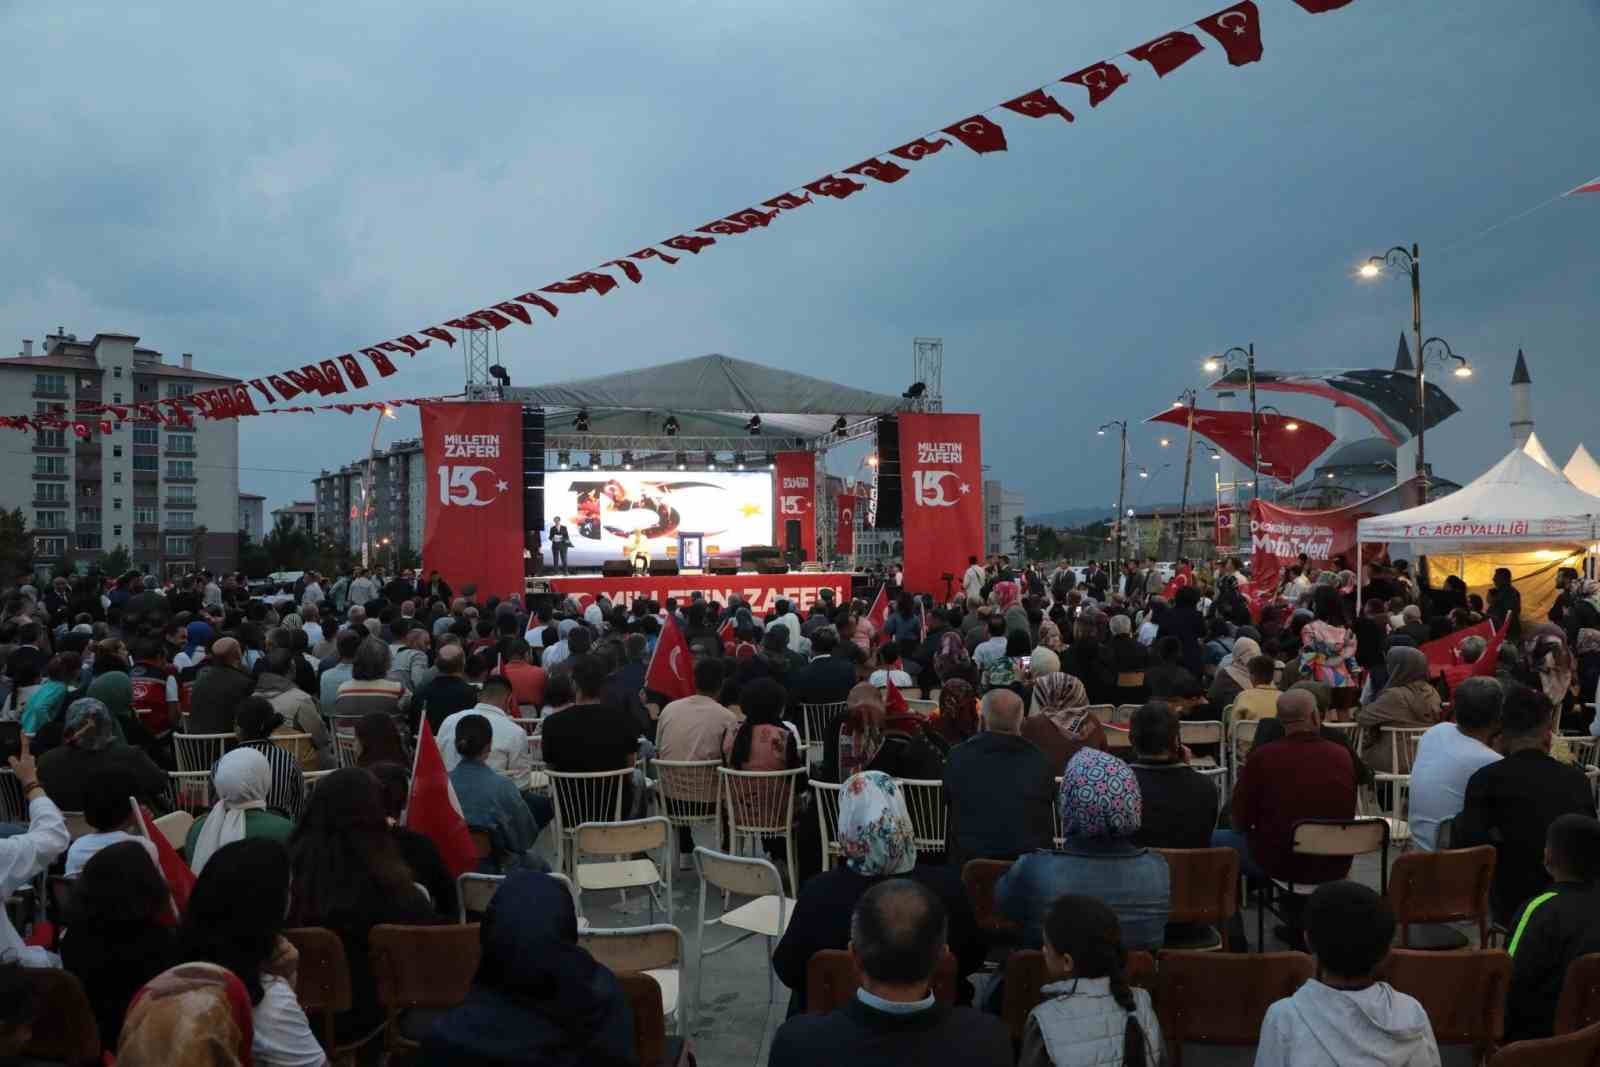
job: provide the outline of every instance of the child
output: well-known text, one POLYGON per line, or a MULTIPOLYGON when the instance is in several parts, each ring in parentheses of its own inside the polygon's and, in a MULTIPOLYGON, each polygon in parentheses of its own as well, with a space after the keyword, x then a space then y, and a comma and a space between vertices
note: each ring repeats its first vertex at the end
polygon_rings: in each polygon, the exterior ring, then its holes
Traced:
POLYGON ((1045 999, 1029 1014, 1018 1067, 1153 1067, 1160 1062, 1161 1034, 1148 992, 1130 987, 1125 977, 1126 959, 1117 916, 1105 903, 1087 896, 1064 895, 1056 900, 1045 916, 1043 951, 1050 980, 1041 990, 1045 999))
POLYGON ((1271 1005, 1264 1019, 1255 1062, 1258 1067, 1336 1067, 1349 1064, 1382 1065, 1389 1067, 1439 1067, 1440 1056, 1428 1017, 1418 1001, 1373 977, 1388 954, 1396 923, 1386 901, 1368 887, 1347 880, 1322 884, 1310 897, 1304 911, 1305 933, 1317 962, 1317 977, 1306 982, 1296 993, 1271 1005))
POLYGON ((1550 890, 1529 900, 1513 930, 1509 948, 1514 966, 1507 1002, 1506 1041, 1518 1041, 1552 1036, 1555 1011, 1569 963, 1581 955, 1600 951, 1600 900, 1595 879, 1600 878, 1600 822, 1588 816, 1570 813, 1555 818, 1547 831, 1544 864, 1554 882, 1550 890))
POLYGON ((1252 684, 1250 688, 1239 693, 1233 701, 1233 716, 1236 721, 1256 720, 1276 717, 1276 700, 1280 692, 1274 682, 1278 664, 1271 656, 1259 655, 1250 659, 1247 665, 1252 684))

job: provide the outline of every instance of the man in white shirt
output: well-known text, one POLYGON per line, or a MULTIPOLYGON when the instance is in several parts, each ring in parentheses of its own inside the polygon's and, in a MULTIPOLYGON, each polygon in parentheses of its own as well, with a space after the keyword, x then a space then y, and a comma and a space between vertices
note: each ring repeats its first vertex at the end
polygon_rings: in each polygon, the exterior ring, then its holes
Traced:
POLYGON ((223 609, 223 599, 221 587, 215 580, 210 571, 203 571, 203 575, 205 580, 203 592, 202 603, 205 608, 219 610, 223 609))
POLYGON ((963 594, 969 599, 982 597, 982 589, 985 579, 985 572, 977 557, 974 555, 969 557, 969 565, 963 575, 962 582, 963 594))
POLYGON ((888 642, 879 648, 879 657, 880 667, 872 672, 868 680, 869 684, 883 689, 891 682, 900 690, 907 690, 915 685, 914 679, 901 667, 901 660, 898 649, 894 642, 888 642))
MULTIPOLYGON (((0 895, 8 895, 51 866, 68 847, 70 839, 62 813, 39 784, 35 762, 29 751, 27 735, 22 734, 19 756, 9 758, 9 763, 28 809, 29 823, 26 832, 0 840, 0 895)), ((25 946, 4 910, 0 910, 0 955, 14 958, 26 966, 43 967, 59 967, 59 959, 45 949, 25 946)))
POLYGON ((129 799, 137 788, 130 775, 116 768, 107 768, 88 780, 84 788, 84 819, 95 832, 79 836, 68 849, 63 873, 66 878, 78 878, 87 863, 101 851, 116 844, 131 841, 139 843, 149 855, 153 863, 159 871, 159 856, 152 841, 134 832, 133 809, 129 799))
POLYGON ((1004 618, 998 614, 990 617, 988 624, 989 637, 974 649, 973 660, 980 670, 1005 657, 1006 647, 1006 627, 1004 618))
POLYGON ((779 599, 776 604, 776 614, 768 625, 769 629, 774 626, 781 626, 788 630, 790 635, 788 642, 788 646, 791 651, 802 652, 801 643, 803 639, 801 631, 801 620, 791 611, 790 602, 786 599, 779 599))
POLYGON ((319 577, 314 571, 307 574, 307 581, 302 591, 301 600, 302 605, 319 605, 325 600, 325 594, 320 584, 319 577))
POLYGON ((475 714, 484 716, 489 722, 492 732, 491 748, 485 762, 488 766, 509 779, 520 788, 527 788, 532 765, 527 732, 511 718, 517 706, 510 681, 499 675, 492 675, 484 681, 476 707, 451 714, 441 723, 437 737, 442 759, 447 771, 453 770, 463 758, 456 750, 455 735, 457 725, 464 716, 475 714))
POLYGON ((1149 606, 1138 629, 1137 636, 1138 643, 1146 647, 1151 647, 1160 634, 1160 628, 1156 618, 1166 606, 1166 598, 1159 596, 1152 596, 1149 601, 1149 606))
POLYGON ((1503 758, 1487 742, 1498 732, 1504 695, 1498 680, 1488 677, 1474 677, 1461 682, 1453 697, 1454 722, 1440 723, 1428 729, 1420 738, 1411 773, 1408 819, 1414 845, 1426 851, 1438 850, 1438 828, 1444 820, 1453 818, 1462 812, 1467 782, 1478 769, 1503 758))
POLYGON ((358 567, 354 571, 355 576, 349 584, 349 602, 352 606, 357 605, 364 606, 377 596, 377 587, 372 579, 368 577, 363 569, 358 567))

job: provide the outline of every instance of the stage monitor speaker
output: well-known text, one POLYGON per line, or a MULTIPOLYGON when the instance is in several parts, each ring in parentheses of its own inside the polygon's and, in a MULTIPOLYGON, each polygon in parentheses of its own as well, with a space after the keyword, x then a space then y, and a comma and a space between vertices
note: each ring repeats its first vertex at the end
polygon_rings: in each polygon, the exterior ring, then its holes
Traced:
POLYGON ((764 560, 773 560, 781 558, 781 552, 776 546, 764 545, 746 545, 740 551, 741 565, 748 569, 764 560))
POLYGON ((757 564, 757 573, 762 574, 784 574, 788 573, 790 568, 786 563, 775 561, 764 561, 757 564))
POLYGON ((731 559, 719 558, 710 561, 706 569, 708 574, 722 576, 735 575, 739 573, 739 563, 731 559))
POLYGON ((647 572, 652 576, 676 576, 680 573, 676 560, 666 559, 650 560, 647 572))
POLYGON ((632 563, 625 560, 609 560, 602 563, 601 574, 605 577, 631 577, 634 572, 632 563))
POLYGON ((902 526, 901 471, 899 429, 897 417, 885 416, 878 419, 876 427, 876 443, 879 462, 874 475, 877 498, 875 529, 899 530, 902 526))

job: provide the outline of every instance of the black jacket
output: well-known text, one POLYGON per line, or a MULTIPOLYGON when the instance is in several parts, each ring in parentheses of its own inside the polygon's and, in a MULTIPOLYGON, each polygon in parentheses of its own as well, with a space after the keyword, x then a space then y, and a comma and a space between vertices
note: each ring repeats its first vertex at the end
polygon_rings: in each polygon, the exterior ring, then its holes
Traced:
POLYGON ((235 729, 235 712, 240 701, 254 691, 256 679, 246 671, 219 663, 207 663, 198 670, 191 695, 190 710, 190 733, 201 734, 233 733, 235 729))
POLYGON ((1020 736, 984 731, 951 749, 943 775, 945 801, 950 810, 947 835, 949 864, 958 869, 974 857, 1011 860, 1028 851, 1052 848, 1054 835, 1052 812, 1057 789, 1048 759, 1040 749, 1020 736))
POLYGON ((854 663, 847 658, 831 654, 815 659, 798 673, 791 671, 787 681, 788 687, 795 702, 805 704, 825 704, 845 701, 850 689, 857 683, 854 663))
POLYGON ((1158 635, 1163 638, 1168 636, 1177 637, 1182 647, 1182 665, 1198 679, 1203 673, 1203 660, 1201 646, 1205 637, 1205 621, 1199 611, 1193 608, 1172 607, 1160 617, 1158 635))
POLYGON ((435 737, 446 718, 454 713, 474 707, 478 701, 478 690, 459 675, 439 674, 420 688, 412 705, 413 717, 412 727, 414 736, 419 732, 420 716, 425 716, 435 737))
POLYGON ((1151 848, 1182 849, 1208 848, 1216 822, 1219 794, 1213 782, 1186 763, 1134 763, 1130 765, 1139 786, 1143 806, 1140 831, 1134 836, 1134 844, 1151 848))
POLYGON ((1494 919, 1509 928, 1526 902, 1549 887, 1550 879, 1542 863, 1547 830, 1557 816, 1571 812, 1594 817, 1596 808, 1586 776, 1578 767, 1562 764, 1541 750, 1521 750, 1476 771, 1467 783, 1462 813, 1455 819, 1454 844, 1459 848, 1492 843, 1498 852, 1491 900, 1494 919))
POLYGON ((1600 888, 1593 883, 1555 883, 1548 892, 1530 900, 1512 933, 1513 974, 1507 999, 1506 1036, 1507 1042, 1552 1036, 1555 1011, 1569 964, 1582 955, 1600 951, 1600 888))
POLYGON ((836 1064, 851 1067, 922 1067, 929 1064, 959 1064, 963 1067, 1011 1067, 1013 1060, 1009 1033, 1001 1019, 967 1008, 935 1004, 932 1008, 906 1015, 887 1014, 854 1000, 845 1008, 822 1016, 804 1015, 789 1019, 775 1034, 768 1067, 813 1067, 817 1064, 836 1064))

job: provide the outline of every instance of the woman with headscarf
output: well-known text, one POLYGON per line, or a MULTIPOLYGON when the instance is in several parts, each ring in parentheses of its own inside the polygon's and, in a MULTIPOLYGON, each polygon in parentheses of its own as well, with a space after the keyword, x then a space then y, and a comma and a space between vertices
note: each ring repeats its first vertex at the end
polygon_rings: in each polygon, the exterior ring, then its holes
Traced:
POLYGON ((1253 685, 1248 667, 1251 660, 1262 654, 1259 643, 1251 637, 1240 636, 1235 639, 1230 659, 1224 661, 1220 666, 1207 693, 1207 698, 1212 708, 1214 718, 1221 719, 1223 710, 1234 702, 1238 695, 1253 685))
POLYGON ((183 648, 173 656, 172 665, 185 680, 192 679, 198 668, 207 656, 215 637, 215 632, 209 623, 197 620, 189 623, 185 632, 186 639, 183 648))
POLYGON ((911 711, 897 692, 889 706, 875 687, 863 682, 850 690, 846 700, 847 710, 839 725, 835 747, 837 764, 827 764, 828 748, 825 740, 825 767, 837 766, 838 780, 842 781, 860 771, 879 770, 898 778, 921 780, 936 779, 942 777, 943 761, 941 750, 923 736, 927 723, 911 711))
POLYGON ((212 779, 218 799, 212 810, 192 826, 186 840, 185 852, 195 873, 200 875, 212 856, 225 845, 248 838, 265 838, 282 841, 288 839, 295 826, 289 820, 267 810, 267 798, 272 786, 272 766, 264 755, 250 748, 238 748, 224 755, 213 768, 212 779))
MULTIPOLYGON (((848 948, 851 939, 850 924, 856 902, 874 885, 887 878, 908 877, 929 887, 943 902, 947 911, 949 948, 957 956, 957 974, 964 976, 981 970, 985 950, 957 869, 940 865, 917 865, 913 827, 902 788, 890 775, 869 770, 848 778, 840 791, 838 833, 843 862, 805 881, 785 932, 773 955, 773 968, 779 979, 792 990, 790 1017, 807 1010, 806 969, 815 951, 848 948)), ((970 998, 970 989, 963 989, 962 1001, 970 998)))
POLYGON ((50 797, 64 811, 84 811, 90 781, 112 769, 131 775, 137 799, 159 811, 166 810, 169 785, 167 773, 140 750, 119 741, 111 712, 101 700, 87 697, 74 701, 68 708, 62 723, 63 743, 38 758, 39 779, 50 797))
POLYGON ((952 626, 940 635, 933 659, 934 671, 942 687, 953 680, 962 680, 969 683, 975 681, 976 674, 971 655, 968 651, 960 628, 952 626))
POLYGON ((206 963, 185 963, 163 972, 143 986, 130 1002, 116 1049, 116 1063, 121 1067, 243 1067, 252 1063, 253 1026, 250 998, 241 979, 224 967, 206 963))
POLYGON ((1023 941, 1029 948, 1041 945, 1043 920, 1054 900, 1069 893, 1102 899, 1117 915, 1126 948, 1156 951, 1162 946, 1170 905, 1170 876, 1165 858, 1132 842, 1141 825, 1142 798, 1134 772, 1122 760, 1092 748, 1081 748, 1066 765, 1057 801, 1063 844, 1055 851, 1040 850, 1021 856, 995 886, 995 902, 999 912, 1023 924, 1023 941))
POLYGON ((939 714, 934 728, 950 748, 967 740, 979 732, 978 701, 976 691, 970 683, 957 677, 945 681, 940 689, 939 714))
POLYGON ((1079 679, 1058 670, 1035 676, 1034 680, 1032 714, 1024 719, 1020 735, 1042 750, 1051 765, 1053 776, 1059 777, 1072 756, 1085 745, 1102 750, 1107 746, 1106 734, 1098 718, 1088 710, 1089 701, 1086 690, 1079 679))
POLYGON ((578 945, 578 925, 572 897, 557 880, 536 872, 519 872, 511 874, 495 893, 480 929, 481 957, 472 986, 464 1002, 443 1016, 424 1038, 422 1061, 466 1067, 490 1067, 518 1063, 571 1067, 631 1067, 637 1062, 632 1018, 627 999, 614 975, 578 945))
POLYGON ((1043 618, 1039 625, 1037 645, 1058 653, 1062 652, 1066 648, 1059 626, 1049 618, 1043 618))
POLYGON ((1360 753, 1363 761, 1377 773, 1409 772, 1409 765, 1404 749, 1394 750, 1393 734, 1384 732, 1383 727, 1421 728, 1434 725, 1441 718, 1441 701, 1429 678, 1429 667, 1425 654, 1415 647, 1393 646, 1386 656, 1387 683, 1374 700, 1358 709, 1355 717, 1361 732, 1360 753))
MULTIPOLYGON (((1563 720, 1570 716, 1570 706, 1573 700, 1572 689, 1576 665, 1568 648, 1565 632, 1554 623, 1546 622, 1534 627, 1524 646, 1527 659, 1538 675, 1540 689, 1550 701, 1563 720)), ((1562 728, 1567 728, 1569 724, 1563 721, 1562 728)))

